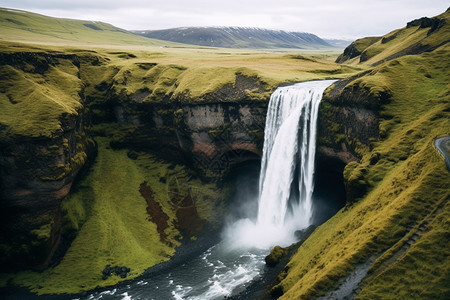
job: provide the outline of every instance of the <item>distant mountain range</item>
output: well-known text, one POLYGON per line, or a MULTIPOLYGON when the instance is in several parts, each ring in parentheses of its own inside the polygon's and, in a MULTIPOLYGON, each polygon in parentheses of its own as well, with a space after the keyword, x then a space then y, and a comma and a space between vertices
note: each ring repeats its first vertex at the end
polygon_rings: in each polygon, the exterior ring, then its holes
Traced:
POLYGON ((106 23, 71 19, 55 18, 21 10, 5 8, 0 8, 0 41, 44 42, 65 45, 71 44, 144 45, 154 46, 183 47, 183 44, 203 46, 233 48, 268 49, 321 49, 344 48, 349 45, 352 41, 330 40, 325 40, 311 33, 291 32, 253 28, 233 27, 189 27, 148 31, 128 31, 106 23))
POLYGON ((334 39, 333 39, 322 39, 326 42, 336 48, 340 48, 343 49, 350 45, 353 41, 353 40, 334 39))
POLYGON ((342 48, 351 43, 341 46, 336 46, 331 39, 328 42, 313 34, 301 32, 290 32, 278 30, 272 30, 256 28, 238 27, 184 27, 161 30, 154 30, 132 31, 133 33, 150 38, 181 43, 195 45, 213 47, 238 48, 269 49, 283 48, 300 49, 317 49, 332 48, 337 47, 342 48))

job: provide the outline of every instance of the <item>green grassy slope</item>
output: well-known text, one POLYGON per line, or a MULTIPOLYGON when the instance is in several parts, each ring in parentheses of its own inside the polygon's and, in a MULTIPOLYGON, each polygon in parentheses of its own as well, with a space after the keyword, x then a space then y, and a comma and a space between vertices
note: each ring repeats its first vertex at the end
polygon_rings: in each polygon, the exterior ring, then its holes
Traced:
POLYGON ((0 41, 31 42, 41 44, 56 44, 67 45, 71 44, 90 45, 137 45, 154 46, 177 45, 174 43, 145 38, 134 34, 106 23, 80 20, 55 18, 20 10, 4 8, 0 8, 0 41))
POLYGON ((79 95, 83 88, 83 84, 77 76, 78 69, 70 58, 55 59, 52 66, 43 55, 26 55, 22 57, 18 56, 19 64, 11 65, 4 61, 0 64, 0 112, 0 124, 4 127, 0 131, 0 138, 5 140, 12 136, 49 137, 53 134, 62 132, 61 120, 64 116, 77 115, 82 106, 82 100, 79 95))
MULTIPOLYGON (((450 86, 448 80, 450 63, 448 46, 444 45, 431 52, 400 57, 378 65, 368 74, 350 83, 346 88, 367 88, 388 90, 391 95, 390 102, 382 107, 380 114, 380 140, 372 144, 371 149, 361 148, 362 160, 347 165, 344 172, 345 180, 358 182, 367 186, 367 193, 355 203, 348 205, 315 231, 292 258, 285 273, 280 276, 281 283, 274 288, 274 292, 285 292, 281 299, 307 299, 314 298, 336 288, 357 265, 372 257, 381 255, 369 271, 369 275, 363 283, 359 299, 443 299, 449 297, 450 267, 447 260, 450 255, 448 222, 450 191, 450 178, 443 158, 433 144, 436 138, 450 135, 450 86), (382 264, 397 253, 414 234, 419 235, 416 243, 411 246, 404 256, 400 255, 399 262, 395 264, 382 264)), ((393 53, 391 46, 386 54, 379 52, 376 61, 393 53)), ((423 34, 416 28, 417 34, 423 34)))
POLYGON ((357 40, 350 45, 348 49, 348 54, 353 53, 353 55, 341 56, 338 60, 347 64, 351 64, 355 65, 361 63, 367 65, 376 65, 388 60, 405 55, 416 54, 431 51, 440 47, 448 47, 450 40, 450 23, 447 18, 450 18, 450 9, 446 12, 433 18, 424 18, 409 22, 407 26, 403 28, 395 30, 381 37, 364 38, 357 40))

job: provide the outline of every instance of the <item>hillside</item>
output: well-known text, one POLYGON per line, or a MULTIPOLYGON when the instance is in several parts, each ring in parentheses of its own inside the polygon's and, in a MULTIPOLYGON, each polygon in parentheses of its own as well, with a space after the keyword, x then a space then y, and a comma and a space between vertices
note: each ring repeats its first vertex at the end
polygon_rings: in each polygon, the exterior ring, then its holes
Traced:
POLYGON ((450 263, 449 225, 450 205, 449 174, 443 157, 434 146, 434 141, 438 138, 450 135, 449 40, 448 12, 433 18, 423 18, 409 22, 405 28, 396 30, 382 37, 372 37, 356 40, 338 60, 350 64, 371 66, 366 71, 337 82, 325 92, 319 111, 318 154, 328 155, 328 166, 341 164, 347 197, 347 205, 314 232, 300 248, 277 278, 278 283, 271 291, 272 295, 287 299, 449 299, 450 263))
POLYGON ((77 45, 130 45, 159 46, 174 45, 174 43, 159 41, 138 36, 120 28, 101 22, 56 18, 20 10, 4 8, 0 8, 0 41, 28 42, 42 44, 77 45))
POLYGON ((273 49, 278 48, 303 49, 328 49, 334 47, 315 35, 310 33, 280 31, 254 28, 232 27, 183 27, 177 28, 161 30, 154 30, 132 31, 138 34, 150 38, 188 44, 203 46, 231 48, 273 49))
POLYGON ((450 17, 450 8, 444 13, 433 18, 423 17, 407 23, 406 27, 395 30, 383 36, 377 37, 368 37, 356 40, 344 50, 343 54, 335 62, 350 64, 363 64, 375 66, 383 62, 406 55, 413 55, 425 52, 430 52, 436 49, 448 49, 450 40, 450 23, 448 20, 450 17))

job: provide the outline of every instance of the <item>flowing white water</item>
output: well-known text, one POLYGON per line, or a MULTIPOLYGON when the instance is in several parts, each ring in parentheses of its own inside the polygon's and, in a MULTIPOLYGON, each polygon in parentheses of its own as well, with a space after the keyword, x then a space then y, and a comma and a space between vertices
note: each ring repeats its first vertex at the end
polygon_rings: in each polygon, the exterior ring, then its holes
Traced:
POLYGON ((299 198, 294 200, 300 204, 293 211, 294 217, 299 217, 303 225, 308 225, 311 215, 311 200, 314 184, 313 180, 316 137, 316 127, 319 105, 323 92, 333 81, 315 81, 302 83, 286 87, 279 88, 271 95, 266 121, 264 145, 260 181, 260 195, 258 215, 258 226, 274 226, 278 227, 284 225, 291 193, 291 188, 295 175, 299 177, 298 188, 299 198), (297 168, 299 174, 295 174, 297 168))
POLYGON ((259 184, 259 193, 258 213, 256 222, 247 219, 241 220, 231 225, 225 233, 226 237, 233 238, 233 244, 237 247, 254 247, 262 249, 267 249, 275 245, 288 245, 295 241, 294 231, 305 228, 310 224, 312 213, 312 196, 314 185, 314 166, 318 109, 323 92, 334 80, 312 81, 279 88, 272 95, 269 103, 266 121, 264 143, 259 184))

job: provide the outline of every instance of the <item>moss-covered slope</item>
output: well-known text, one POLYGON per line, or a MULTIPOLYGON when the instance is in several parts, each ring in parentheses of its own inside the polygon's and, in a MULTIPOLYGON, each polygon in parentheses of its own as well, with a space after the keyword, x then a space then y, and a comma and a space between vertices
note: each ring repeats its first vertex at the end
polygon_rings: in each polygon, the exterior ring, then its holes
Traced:
MULTIPOLYGON (((337 90, 348 102, 322 104, 321 112, 332 112, 339 106, 351 106, 352 101, 376 101, 381 98, 371 96, 381 92, 387 92, 382 103, 373 103, 379 124, 379 134, 364 143, 353 143, 354 162, 348 163, 344 171, 347 192, 354 196, 352 202, 314 232, 293 257, 280 277, 280 283, 271 290, 276 295, 283 294, 281 299, 308 299, 327 294, 338 287, 359 264, 377 259, 360 285, 356 296, 361 299, 413 298, 420 299, 443 299, 449 296, 449 256, 448 221, 450 192, 449 187, 450 177, 442 157, 434 146, 434 139, 450 135, 450 87, 448 83, 449 53, 448 47, 444 45, 430 52, 394 58, 351 80, 343 81, 344 86, 337 90)), ((353 131, 343 131, 340 142, 357 141, 358 134, 353 131)), ((449 39, 442 26, 434 39, 449 39)), ((381 57, 389 57, 390 53, 380 52, 374 62, 379 61, 381 57)), ((422 30, 416 26, 413 30, 420 35, 422 30)), ((329 131, 341 132, 338 127, 329 131)), ((375 42, 368 49, 381 42, 375 42)), ((333 97, 339 99, 339 94, 333 97)))
POLYGON ((381 37, 375 37, 365 38, 357 40, 345 49, 343 54, 336 61, 340 63, 353 64, 377 65, 383 62, 406 55, 413 55, 432 51, 438 48, 447 48, 450 40, 450 24, 448 20, 450 16, 450 9, 444 13, 432 18, 425 17, 409 22, 406 27, 395 30, 381 37))
POLYGON ((0 158, 0 186, 2 230, 0 236, 1 264, 11 266, 32 266, 41 268, 46 266, 59 241, 60 215, 58 205, 69 191, 74 178, 86 161, 88 153, 93 150, 93 143, 85 129, 88 124, 82 95, 83 85, 78 77, 79 61, 77 57, 72 55, 51 55, 42 52, 28 53, 18 52, 12 53, 2 52, 0 56, 0 158))

